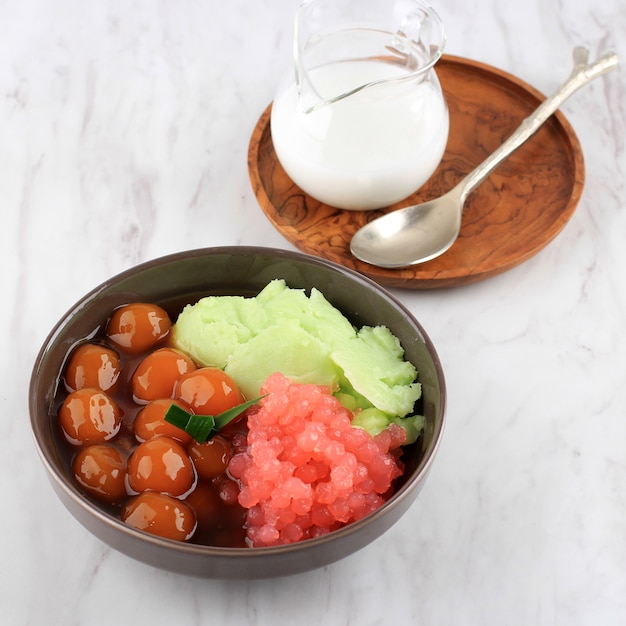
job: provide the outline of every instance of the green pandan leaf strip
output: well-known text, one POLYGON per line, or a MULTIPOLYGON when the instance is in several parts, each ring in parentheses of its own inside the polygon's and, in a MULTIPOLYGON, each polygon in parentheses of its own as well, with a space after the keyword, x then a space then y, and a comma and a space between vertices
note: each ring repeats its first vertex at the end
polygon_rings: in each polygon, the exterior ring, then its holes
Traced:
POLYGON ((204 442, 212 436, 216 432, 214 416, 208 415, 198 415, 192 414, 175 404, 171 404, 166 413, 164 419, 187 433, 200 443, 204 442))
POLYGON ((253 400, 245 402, 219 414, 219 415, 215 417, 216 430, 218 431, 224 427, 246 410, 258 402, 268 394, 266 394, 253 400))
POLYGON ((191 414, 185 429, 185 431, 193 437, 197 442, 202 443, 211 438, 217 431, 215 421, 215 417, 210 415, 197 415, 191 414))
POLYGON ((164 419, 169 423, 170 423, 184 431, 186 430, 191 414, 182 408, 177 405, 172 403, 165 414, 164 419))
POLYGON ((219 414, 218 416, 193 414, 173 403, 169 407, 164 417, 165 421, 174 425, 189 434, 199 443, 203 443, 212 437, 230 422, 265 396, 260 397, 250 401, 245 402, 219 414))

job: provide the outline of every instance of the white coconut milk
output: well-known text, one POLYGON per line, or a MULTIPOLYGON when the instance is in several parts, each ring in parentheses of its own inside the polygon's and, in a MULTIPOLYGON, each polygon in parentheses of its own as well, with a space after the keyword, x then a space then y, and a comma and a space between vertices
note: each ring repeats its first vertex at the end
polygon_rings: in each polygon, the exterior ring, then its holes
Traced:
MULTIPOLYGON (((436 77, 420 81, 387 81, 376 87, 370 87, 334 103, 326 104, 308 113, 304 111, 295 82, 280 92, 273 103, 271 122, 272 139, 279 161, 292 180, 308 194, 326 204, 347 209, 371 209, 383 207, 404 199, 424 184, 436 169, 444 153, 448 136, 448 112, 436 77)), ((335 63, 317 68, 309 74, 321 99, 329 99, 373 80, 384 80, 406 74, 406 69, 397 65, 374 60, 335 63)))

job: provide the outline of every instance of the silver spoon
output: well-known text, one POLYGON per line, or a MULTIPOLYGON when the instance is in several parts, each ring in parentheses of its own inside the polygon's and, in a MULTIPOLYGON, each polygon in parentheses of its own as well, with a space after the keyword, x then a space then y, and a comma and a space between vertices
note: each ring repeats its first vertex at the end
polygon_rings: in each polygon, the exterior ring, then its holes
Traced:
POLYGON ((358 259, 383 268, 396 268, 422 263, 437 257, 449 249, 458 237, 464 203, 468 195, 506 158, 532 136, 563 102, 577 90, 597 77, 615 68, 619 62, 616 53, 608 53, 593 64, 588 64, 589 51, 583 47, 576 47, 573 52, 574 68, 569 78, 529 116, 521 124, 518 128, 499 148, 448 192, 435 200, 393 211, 370 222, 357 231, 351 241, 351 252, 358 259))

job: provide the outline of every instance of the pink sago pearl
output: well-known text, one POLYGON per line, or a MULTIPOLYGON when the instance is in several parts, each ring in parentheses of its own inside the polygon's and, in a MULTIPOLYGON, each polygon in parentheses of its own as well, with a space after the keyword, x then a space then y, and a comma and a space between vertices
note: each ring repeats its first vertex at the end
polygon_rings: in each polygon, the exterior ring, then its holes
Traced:
POLYGON ((404 442, 404 429, 394 425, 373 438, 365 430, 351 426, 352 415, 325 387, 292 383, 279 372, 268 378, 260 391, 267 396, 248 415, 248 446, 232 458, 228 472, 242 484, 238 502, 248 510, 246 523, 248 540, 252 546, 279 545, 324 535, 340 526, 362 518, 382 505, 389 494, 394 479, 402 474, 402 465, 394 451, 404 442))

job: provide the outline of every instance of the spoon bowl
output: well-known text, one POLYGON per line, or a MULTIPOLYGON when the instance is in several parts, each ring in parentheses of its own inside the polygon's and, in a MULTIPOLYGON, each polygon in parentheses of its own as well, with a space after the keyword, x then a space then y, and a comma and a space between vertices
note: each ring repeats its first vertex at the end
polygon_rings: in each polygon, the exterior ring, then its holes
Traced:
POLYGON ((443 254, 454 244, 460 232, 463 208, 467 196, 504 160, 531 137, 560 106, 569 97, 580 88, 597 77, 617 67, 619 62, 616 53, 608 53, 593 64, 588 64, 589 51, 583 47, 576 47, 573 54, 574 67, 569 78, 527 118, 509 138, 481 164, 460 181, 455 187, 439 198, 391 212, 370 222, 357 231, 351 241, 350 248, 353 255, 360 260, 382 268, 399 268, 426 262, 443 254))
POLYGON ((439 256, 449 249, 457 239, 461 225, 461 210, 462 202, 458 186, 437 199, 388 213, 360 229, 354 236, 351 242, 351 251, 358 258, 380 267, 400 267, 428 261, 439 256))

